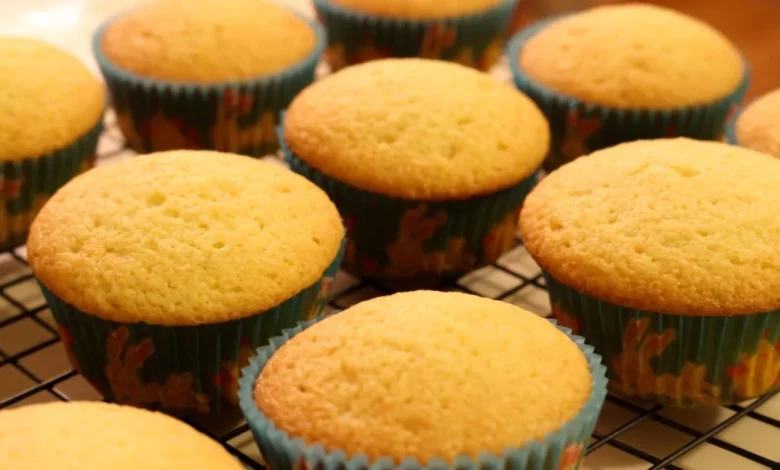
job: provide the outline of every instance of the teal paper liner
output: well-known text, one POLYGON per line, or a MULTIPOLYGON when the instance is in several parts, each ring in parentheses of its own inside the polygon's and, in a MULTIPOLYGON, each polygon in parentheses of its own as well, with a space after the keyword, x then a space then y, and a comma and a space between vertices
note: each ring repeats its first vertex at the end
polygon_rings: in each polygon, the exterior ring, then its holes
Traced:
POLYGON ((261 452, 264 462, 274 470, 311 469, 342 470, 382 469, 429 470, 548 470, 555 469, 576 470, 588 445, 606 395, 606 384, 605 369, 600 356, 580 337, 572 335, 568 328, 557 327, 574 341, 586 358, 591 372, 592 386, 590 396, 581 410, 574 418, 540 440, 533 441, 516 448, 507 448, 500 454, 482 453, 476 461, 465 455, 458 456, 453 464, 437 458, 424 465, 414 458, 407 458, 397 463, 390 457, 383 457, 372 463, 365 454, 346 455, 344 451, 324 449, 322 445, 305 443, 301 438, 293 438, 275 426, 258 408, 254 400, 255 383, 266 364, 275 351, 296 335, 321 319, 315 319, 284 331, 282 336, 272 338, 267 346, 258 349, 257 354, 242 371, 239 394, 241 409, 261 452))
POLYGON ((517 33, 510 41, 507 47, 509 63, 516 86, 524 93, 534 100, 547 117, 551 128, 551 148, 544 166, 547 171, 552 171, 564 164, 582 155, 623 142, 646 139, 682 136, 703 140, 719 140, 723 135, 727 120, 743 99, 750 82, 750 71, 746 62, 742 82, 731 94, 713 103, 670 109, 624 109, 607 107, 579 100, 552 90, 535 81, 525 74, 518 60, 522 48, 529 39, 542 29, 565 15, 536 23, 517 33))
POLYGON ((737 140, 736 125, 738 120, 744 110, 745 109, 741 109, 734 113, 732 117, 728 120, 726 129, 725 138, 725 142, 726 142, 732 145, 739 145, 738 138, 737 140))
POLYGON ((402 290, 436 286, 445 280, 459 277, 479 267, 489 264, 515 246, 519 213, 525 198, 537 181, 536 172, 512 187, 484 196, 464 200, 437 202, 415 201, 393 198, 354 187, 330 177, 305 163, 291 151, 280 128, 279 139, 284 157, 293 171, 302 175, 323 189, 338 208, 347 228, 347 246, 342 268, 355 276, 376 279, 392 289, 402 290))
POLYGON ((147 78, 121 68, 110 61, 103 53, 101 43, 104 32, 116 18, 106 21, 93 35, 92 43, 93 53, 109 88, 117 115, 117 122, 129 145, 140 153, 180 149, 204 149, 235 153, 258 157, 278 151, 275 130, 280 113, 300 91, 314 81, 316 68, 322 55, 326 41, 325 33, 321 25, 301 17, 315 31, 316 43, 314 50, 300 62, 278 73, 253 79, 210 84, 176 82, 147 78))
POLYGON ((0 214, 0 250, 8 250, 25 243, 32 222, 43 205, 56 191, 72 178, 94 166, 98 139, 103 128, 102 117, 95 126, 69 145, 42 156, 15 161, 2 161, 2 190, 0 196, 2 207, 0 214))
POLYGON ((105 320, 83 312, 59 298, 39 282, 42 292, 59 326, 59 332, 70 362, 108 401, 180 414, 219 412, 237 408, 239 369, 247 364, 257 348, 267 344, 269 339, 304 320, 323 314, 343 253, 343 242, 341 249, 321 279, 276 307, 251 316, 220 323, 191 326, 175 326, 155 325, 142 322, 126 323, 105 320))
POLYGON ((780 311, 734 316, 684 316, 642 311, 616 305, 591 297, 561 283, 544 272, 555 319, 586 339, 604 359, 612 392, 669 406, 729 405, 765 394, 780 388, 780 311))
POLYGON ((345 66, 372 60, 390 57, 420 57, 459 62, 485 71, 498 60, 502 53, 510 20, 518 0, 506 0, 487 10, 458 16, 425 20, 412 20, 372 15, 337 5, 331 0, 313 0, 315 10, 328 32, 328 43, 327 60, 334 71, 345 66))

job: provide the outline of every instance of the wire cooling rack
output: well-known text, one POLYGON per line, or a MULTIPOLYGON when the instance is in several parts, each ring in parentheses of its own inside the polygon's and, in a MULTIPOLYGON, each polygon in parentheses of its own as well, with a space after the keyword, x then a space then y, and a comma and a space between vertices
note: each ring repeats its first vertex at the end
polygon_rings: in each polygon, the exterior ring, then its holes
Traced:
MULTIPOLYGON (((610 394, 590 445, 583 469, 682 469, 707 470, 780 469, 780 394, 724 408, 670 409, 629 401, 610 394)), ((0 256, 0 409, 44 401, 101 399, 67 363, 54 322, 36 285, 26 261, 26 249, 21 247, 0 256)), ((518 241, 518 247, 490 266, 480 269, 441 289, 467 292, 513 303, 547 317, 550 309, 541 272, 518 241)), ((237 417, 228 417, 227 422, 191 422, 194 426, 222 443, 250 469, 262 469, 258 451, 245 424, 237 417)), ((340 273, 335 283, 331 308, 342 309, 362 300, 389 293, 380 286, 340 273)), ((134 155, 126 148, 110 111, 98 150, 100 164, 134 155)))

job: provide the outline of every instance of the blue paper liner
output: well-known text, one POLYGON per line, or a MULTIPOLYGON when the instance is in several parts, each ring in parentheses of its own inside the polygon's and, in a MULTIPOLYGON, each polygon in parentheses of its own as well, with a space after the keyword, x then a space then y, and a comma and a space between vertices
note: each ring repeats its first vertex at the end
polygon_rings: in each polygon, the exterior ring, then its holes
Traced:
POLYGON ((458 62, 471 67, 487 70, 499 59, 502 53, 510 20, 518 0, 505 0, 492 8, 479 12, 457 16, 425 20, 413 20, 372 15, 340 6, 329 0, 312 0, 318 16, 328 32, 328 44, 326 58, 334 71, 346 66, 371 60, 392 57, 420 57, 458 62))
POLYGON ((347 245, 342 268, 355 276, 374 279, 394 290, 403 290, 438 286, 445 280, 459 277, 479 267, 491 263, 515 246, 519 213, 525 198, 537 181, 537 171, 513 186, 495 193, 470 199, 450 201, 416 201, 394 198, 354 187, 330 177, 305 163, 289 148, 280 127, 279 139, 283 154, 291 169, 305 177, 323 189, 338 208, 347 229, 347 245))
POLYGON ((586 339, 604 359, 611 391, 625 396, 673 406, 730 405, 780 389, 780 311, 730 316, 685 316, 642 311, 617 305, 589 296, 561 283, 545 271, 545 277, 555 320, 586 339))
POLYGON ((59 330, 69 361, 108 401, 180 414, 218 412, 236 409, 240 368, 246 365, 259 347, 267 344, 269 339, 304 320, 314 318, 323 313, 343 254, 344 243, 329 267, 318 281, 272 309, 239 319, 219 323, 190 326, 155 325, 142 322, 124 323, 106 320, 84 312, 60 299, 39 281, 42 292, 59 326, 59 330))
POLYGON ((94 166, 98 140, 103 128, 102 117, 96 125, 69 145, 44 155, 17 161, 3 161, 2 166, 0 200, 3 204, 0 213, 0 250, 5 251, 25 243, 33 220, 44 204, 56 191, 72 178, 94 166))
POLYGON ((275 131, 280 112, 287 107, 297 93, 314 81, 316 69, 326 44, 326 37, 322 26, 299 15, 315 31, 316 43, 314 50, 303 60, 280 72, 251 79, 209 84, 174 82, 144 77, 115 65, 104 55, 101 44, 104 32, 118 17, 108 20, 93 35, 92 43, 93 53, 110 91, 117 116, 117 122, 129 145, 140 153, 180 149, 204 149, 258 156, 274 153, 278 148, 275 131))
POLYGON ((572 335, 568 328, 557 327, 573 340, 585 356, 591 373, 592 385, 591 392, 584 406, 575 417, 541 439, 529 442, 519 447, 507 448, 500 454, 482 453, 477 460, 465 455, 458 456, 452 465, 441 459, 433 459, 425 465, 413 458, 406 458, 400 463, 389 457, 383 457, 372 463, 365 454, 346 455, 344 451, 324 449, 322 445, 305 443, 302 439, 289 436, 285 431, 279 429, 258 408, 254 400, 255 383, 270 357, 284 344, 296 335, 321 320, 315 319, 284 331, 282 336, 272 338, 269 345, 258 349, 257 354, 242 371, 239 394, 240 406, 265 461, 273 470, 283 470, 323 468, 327 470, 397 469, 464 470, 549 470, 553 469, 574 470, 578 468, 593 431, 606 395, 605 367, 601 364, 601 357, 580 337, 572 335))
POLYGON ((542 29, 565 15, 536 23, 517 33, 510 41, 507 48, 509 64, 517 87, 537 103, 549 121, 551 130, 551 148, 544 165, 546 171, 551 171, 576 158, 596 150, 635 140, 683 136, 703 140, 720 140, 725 130, 726 121, 743 99, 750 82, 750 71, 746 62, 743 80, 733 92, 720 100, 708 104, 668 109, 631 109, 613 108, 583 101, 550 89, 530 78, 521 67, 519 57, 522 49, 529 39, 542 29))

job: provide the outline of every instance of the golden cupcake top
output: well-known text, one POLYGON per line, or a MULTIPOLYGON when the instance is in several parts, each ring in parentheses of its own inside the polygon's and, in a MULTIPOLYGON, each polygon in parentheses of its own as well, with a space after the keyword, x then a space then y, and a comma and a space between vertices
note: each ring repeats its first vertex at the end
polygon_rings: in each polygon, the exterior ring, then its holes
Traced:
POLYGON ((454 63, 419 59, 386 59, 349 67, 311 85, 295 98, 288 111, 284 125, 285 138, 292 151, 305 162, 327 175, 358 188, 405 199, 437 200, 460 199, 491 193, 514 185, 531 175, 541 163, 549 147, 549 127, 541 112, 528 98, 512 87, 488 75, 454 63))
POLYGON ((594 8, 556 20, 531 37, 521 49, 519 60, 521 69, 533 80, 555 91, 587 102, 618 108, 668 108, 705 104, 722 99, 737 89, 744 76, 744 66, 738 50, 725 36, 706 23, 670 9, 644 4, 628 4, 594 8))
POLYGON ((684 315, 732 315, 756 313, 780 309, 780 219, 776 216, 780 205, 780 187, 777 183, 780 161, 764 154, 720 143, 698 141, 680 138, 631 142, 599 151, 568 164, 546 177, 525 200, 520 226, 525 246, 540 266, 560 282, 588 295, 619 305, 642 310, 684 315))
POLYGON ((102 120, 105 99, 102 85, 78 59, 55 47, 34 39, 5 36, 0 36, 0 116, 0 161, 14 161, 39 157, 54 151, 67 147, 86 134, 102 120))
POLYGON ((109 61, 120 68, 144 77, 169 81, 209 83, 251 79, 280 72, 302 61, 314 51, 317 39, 314 30, 306 21, 289 9, 265 0, 155 0, 118 17, 107 26, 100 42, 101 51, 109 61))
POLYGON ((107 468, 115 470, 161 470, 173 468, 185 468, 195 470, 240 470, 245 468, 219 444, 186 424, 164 414, 130 407, 97 402, 57 402, 32 405, 0 412, 0 468, 13 469, 101 470, 107 468))
POLYGON ((450 462, 463 453, 475 459, 482 452, 497 453, 542 437, 575 417, 586 403, 592 387, 589 365, 576 344, 546 319, 504 302, 464 294, 418 291, 373 299, 359 304, 306 329, 282 346, 269 360, 258 379, 255 392, 257 407, 280 429, 311 444, 321 444, 326 450, 341 449, 349 456, 365 454, 372 460, 388 455, 398 463, 405 457, 414 457, 424 463, 435 456, 450 462))
POLYGON ((395 0, 391 1, 383 0, 328 0, 333 4, 368 14, 405 19, 431 19, 479 13, 492 8, 508 0, 395 0))
POLYGON ((29 262, 38 279, 61 299, 87 313, 114 321, 172 325, 187 325, 222 322, 259 313, 276 306, 316 282, 336 258, 344 233, 338 211, 325 194, 317 186, 277 165, 242 156, 204 151, 172 151, 147 155, 96 168, 70 181, 47 202, 33 223, 28 242, 29 262))
POLYGON ((776 157, 780 158, 780 88, 763 96, 751 103, 742 113, 736 121, 735 130, 738 145, 766 153, 776 157))

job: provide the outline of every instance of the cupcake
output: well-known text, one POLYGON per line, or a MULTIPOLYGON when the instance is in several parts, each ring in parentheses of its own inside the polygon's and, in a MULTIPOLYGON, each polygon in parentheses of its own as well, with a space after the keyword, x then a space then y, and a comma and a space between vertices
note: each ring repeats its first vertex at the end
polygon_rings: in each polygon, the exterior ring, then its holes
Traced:
POLYGON ((418 57, 452 61, 483 70, 488 69, 501 57, 510 20, 518 0, 482 0, 444 1, 419 0, 399 1, 371 0, 312 0, 318 16, 328 32, 327 60, 334 71, 346 66, 377 59, 393 57, 418 57))
POLYGON ((780 158, 780 89, 771 92, 761 97, 749 105, 735 120, 730 127, 728 138, 729 142, 738 145, 765 153, 780 158))
POLYGON ((286 114, 279 139, 291 168, 321 186, 338 206, 349 232, 344 267, 354 275, 382 280, 395 289, 436 285, 444 278, 457 277, 477 267, 492 262, 514 245, 518 214, 524 198, 536 180, 536 174, 549 146, 549 127, 537 107, 517 90, 487 75, 454 63, 419 59, 387 59, 350 67, 310 86, 295 98, 286 114))
POLYGON ((152 470, 176 468, 198 470, 241 470, 245 468, 224 447, 186 424, 164 414, 128 407, 96 402, 53 402, 0 411, 0 468, 12 469, 102 470, 108 468, 134 468, 152 470))
POLYGON ((45 201, 68 180, 94 165, 97 142, 101 131, 105 99, 102 85, 76 58, 61 50, 37 40, 0 35, 0 148, 0 189, 0 252, 24 244, 31 223, 45 201))
POLYGON ((276 470, 308 468, 499 469, 545 470, 578 468, 606 394, 606 381, 599 357, 579 339, 545 319, 507 303, 466 294, 416 291, 368 300, 331 317, 290 330, 260 350, 243 373, 240 390, 241 406, 266 463, 276 470))
POLYGON ((242 156, 203 151, 173 151, 143 156, 92 170, 70 182, 53 196, 34 221, 28 243, 28 259, 54 316, 73 367, 110 401, 178 413, 221 411, 236 403, 239 368, 271 337, 305 319, 322 314, 339 261, 344 230, 336 208, 318 187, 277 165, 242 156))
POLYGON ((625 396, 645 399, 668 405, 728 405, 780 389, 780 251, 777 209, 780 205, 780 187, 777 183, 780 162, 768 155, 719 143, 678 138, 631 142, 603 150, 566 165, 548 175, 527 198, 520 224, 524 244, 545 273, 554 318, 586 339, 605 360, 612 390, 625 396))
POLYGON ((510 65, 517 86, 543 109, 551 125, 553 143, 544 168, 551 170, 584 154, 622 142, 648 138, 683 136, 704 140, 716 140, 722 135, 729 112, 743 99, 750 75, 737 49, 727 38, 707 24, 669 9, 643 4, 629 4, 595 8, 533 25, 517 34, 508 47, 510 65))
POLYGON ((93 51, 110 90, 117 113, 117 122, 130 146, 140 152, 180 149, 208 149, 259 156, 274 152, 278 148, 274 131, 279 113, 299 91, 311 82, 324 45, 324 34, 321 28, 282 6, 263 0, 155 0, 108 21, 93 36, 93 51))

